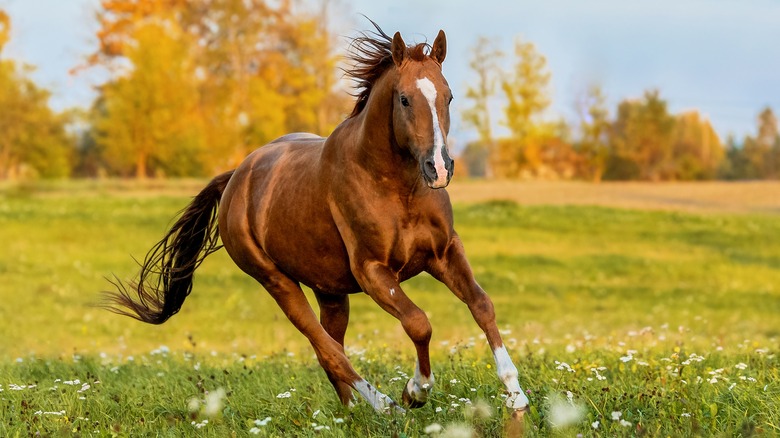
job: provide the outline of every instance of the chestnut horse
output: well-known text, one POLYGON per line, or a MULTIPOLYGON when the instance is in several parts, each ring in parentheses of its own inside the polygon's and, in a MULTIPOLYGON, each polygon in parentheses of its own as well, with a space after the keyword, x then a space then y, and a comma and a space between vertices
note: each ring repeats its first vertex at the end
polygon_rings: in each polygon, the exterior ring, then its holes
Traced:
POLYGON ((425 404, 434 383, 429 357, 431 326, 425 312, 414 304, 400 284, 424 270, 443 283, 468 307, 492 349, 499 377, 507 389, 506 405, 520 416, 529 403, 518 382, 518 373, 497 330, 493 303, 475 280, 461 242, 454 229, 452 209, 446 188, 452 176, 453 162, 447 148, 452 93, 441 71, 446 54, 446 37, 440 30, 432 46, 425 44, 407 46, 398 32, 391 38, 374 23, 377 32, 364 34, 353 41, 350 59, 356 64, 346 74, 359 82, 357 100, 351 115, 327 138, 301 133, 286 135, 251 153, 237 169, 215 177, 194 199, 165 237, 146 255, 138 279, 130 283, 130 290, 117 280, 118 291, 109 295, 108 308, 148 323, 161 324, 178 311, 191 290, 194 271, 207 255, 219 249, 219 237, 233 261, 267 290, 293 324, 309 341, 342 403, 351 405, 354 389, 377 411, 404 409, 357 374, 342 348, 349 317, 349 294, 363 292, 370 296, 380 307, 398 319, 418 352, 415 372, 402 391, 403 405, 416 408, 425 404), (299 284, 312 288, 320 309, 319 321, 299 284))

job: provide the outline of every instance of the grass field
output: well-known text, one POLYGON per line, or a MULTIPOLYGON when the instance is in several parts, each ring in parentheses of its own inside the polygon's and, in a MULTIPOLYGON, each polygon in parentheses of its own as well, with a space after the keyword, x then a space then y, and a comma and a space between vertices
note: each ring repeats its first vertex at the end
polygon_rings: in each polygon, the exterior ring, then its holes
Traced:
MULTIPOLYGON (((445 429, 439 436, 456 436, 465 430, 478 436, 501 436, 506 416, 489 349, 465 306, 432 278, 423 275, 404 284, 409 296, 428 313, 434 328, 432 357, 437 382, 427 406, 403 415, 377 415, 362 401, 352 411, 341 407, 304 338, 289 324, 269 296, 235 267, 223 251, 208 258, 196 275, 194 290, 181 312, 163 326, 149 326, 91 307, 109 285, 104 276, 130 277, 136 272, 131 256, 141 257, 165 232, 170 221, 204 182, 182 181, 139 186, 117 182, 101 185, 86 182, 0 187, 0 436, 58 435, 179 436, 424 436, 426 428, 437 423, 445 429)), ((556 185, 507 185, 459 181, 452 187, 457 225, 479 281, 495 301, 498 320, 533 406, 524 429, 529 436, 595 436, 780 435, 780 317, 780 210, 770 194, 740 196, 731 184, 719 199, 712 185, 687 197, 686 203, 710 207, 673 209, 683 191, 670 190, 667 205, 626 203, 626 199, 659 199, 657 186, 638 187, 556 185), (527 206, 508 201, 485 201, 477 192, 500 198, 520 199, 515 190, 538 193, 544 190, 578 192, 568 204, 559 197, 527 206), (584 201, 583 190, 623 192, 622 202, 584 201), (731 195, 739 207, 721 207, 731 195), (752 196, 762 201, 758 207, 744 200, 752 196)), ((413 348, 397 322, 362 295, 353 297, 347 350, 358 372, 397 399, 414 365, 413 348)))

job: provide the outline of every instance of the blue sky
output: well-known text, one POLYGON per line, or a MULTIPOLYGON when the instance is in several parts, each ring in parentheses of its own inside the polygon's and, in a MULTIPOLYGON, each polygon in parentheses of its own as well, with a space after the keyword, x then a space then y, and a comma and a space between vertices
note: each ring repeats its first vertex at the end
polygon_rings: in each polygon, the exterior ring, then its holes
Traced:
MULTIPOLYGON (((667 0, 645 1, 613 0, 551 0, 534 2, 522 0, 453 0, 447 1, 413 0, 372 1, 368 0, 335 0, 335 10, 344 14, 340 31, 349 36, 369 25, 358 13, 363 13, 376 21, 389 33, 400 30, 407 42, 432 40, 439 28, 447 32, 449 49, 444 71, 456 96, 455 109, 466 107, 465 87, 471 77, 468 67, 469 50, 479 35, 495 38, 509 54, 516 35, 532 41, 547 59, 552 73, 551 87, 553 102, 549 115, 574 119, 573 101, 591 83, 600 84, 608 97, 611 111, 622 98, 640 97, 645 89, 658 88, 674 112, 697 108, 710 119, 721 137, 732 132, 739 137, 754 132, 756 115, 767 104, 780 113, 780 0, 667 0)), ((0 0, 0 6, 11 14, 13 34, 5 56, 23 60, 38 67, 33 78, 53 91, 52 104, 59 109, 73 105, 88 106, 94 94, 91 87, 102 79, 98 72, 72 76, 67 73, 93 50, 96 25, 93 18, 98 0, 0 0)), ((474 134, 462 130, 458 114, 454 114, 453 134, 464 141, 474 134)))

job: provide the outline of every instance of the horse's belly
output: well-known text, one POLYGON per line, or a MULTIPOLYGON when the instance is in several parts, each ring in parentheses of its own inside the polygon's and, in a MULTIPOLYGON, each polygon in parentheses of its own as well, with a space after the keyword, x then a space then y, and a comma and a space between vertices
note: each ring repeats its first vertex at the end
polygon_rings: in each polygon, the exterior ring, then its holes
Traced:
POLYGON ((295 234, 289 233, 290 229, 285 232, 274 233, 274 237, 266 239, 266 251, 280 269, 293 279, 317 291, 342 294, 360 292, 360 287, 352 274, 347 253, 340 238, 326 238, 324 234, 314 233, 304 237, 299 233, 295 234))

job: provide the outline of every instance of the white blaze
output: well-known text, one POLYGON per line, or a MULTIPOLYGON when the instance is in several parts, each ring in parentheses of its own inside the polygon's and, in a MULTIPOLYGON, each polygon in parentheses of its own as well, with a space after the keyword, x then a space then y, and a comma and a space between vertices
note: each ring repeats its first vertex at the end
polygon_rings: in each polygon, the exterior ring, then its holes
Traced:
POLYGON ((431 80, 425 77, 417 80, 416 85, 428 102, 432 115, 433 136, 434 150, 433 155, 434 165, 437 176, 434 186, 439 187, 443 187, 447 181, 447 170, 445 164, 444 151, 445 143, 435 105, 437 94, 436 88, 431 80))

